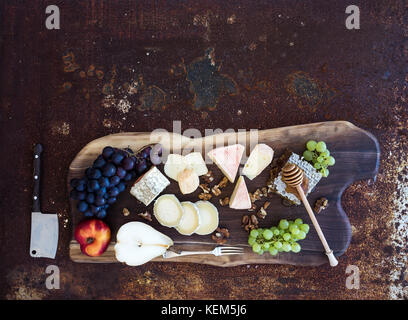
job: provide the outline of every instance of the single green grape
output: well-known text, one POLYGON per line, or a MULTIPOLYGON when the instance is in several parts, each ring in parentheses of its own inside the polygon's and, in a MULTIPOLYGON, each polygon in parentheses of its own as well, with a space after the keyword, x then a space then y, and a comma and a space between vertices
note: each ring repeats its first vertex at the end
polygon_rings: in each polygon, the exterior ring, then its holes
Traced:
POLYGON ((256 243, 256 238, 255 238, 251 236, 248 238, 248 244, 252 246, 252 245, 256 243))
POLYGON ((317 162, 315 163, 314 164, 314 168, 318 170, 321 168, 321 164, 317 162))
POLYGON ((280 235, 280 230, 278 228, 274 227, 273 232, 274 235, 276 236, 280 235))
POLYGON ((317 152, 321 152, 319 153, 326 151, 327 149, 326 143, 322 141, 320 141, 316 144, 316 148, 315 146, 317 152))
POLYGON ((303 152, 303 156, 306 161, 311 161, 313 158, 313 152, 309 151, 310 150, 306 150, 303 152))
POLYGON ((274 244, 274 246, 277 250, 278 249, 282 248, 282 242, 278 241, 277 240, 274 244))
POLYGON ((282 229, 279 231, 279 235, 282 236, 283 236, 283 235, 286 231, 283 229, 282 229))
POLYGON ((257 229, 253 229, 252 231, 251 229, 250 236, 254 238, 258 237, 259 233, 257 229))
POLYGON ((261 245, 257 243, 254 243, 252 246, 252 248, 253 252, 258 253, 262 250, 261 247, 261 245))
POLYGON ((308 224, 303 224, 299 226, 300 230, 306 233, 306 234, 308 233, 310 228, 308 224))
POLYGON ((320 156, 318 157, 317 157, 316 161, 321 164, 323 163, 324 159, 324 157, 320 156))
POLYGON ((306 233, 304 231, 300 230, 297 235, 296 235, 299 240, 302 240, 306 238, 306 233))
POLYGON ((335 158, 331 156, 329 156, 327 160, 328 161, 328 165, 331 166, 333 166, 335 163, 335 158))
POLYGON ((268 250, 270 248, 270 244, 267 242, 262 245, 262 250, 268 250))
POLYGON ((291 246, 288 242, 284 242, 282 245, 282 247, 283 251, 287 252, 291 251, 291 246))
POLYGON ((320 153, 320 156, 324 156, 322 157, 327 158, 330 156, 330 151, 326 149, 326 150, 320 153))
POLYGON ((297 253, 301 251, 301 246, 297 243, 293 243, 291 246, 291 248, 292 252, 297 253))
POLYGON ((299 226, 303 224, 303 223, 302 219, 298 218, 294 221, 295 224, 299 226))
POLYGON ((313 140, 309 140, 306 144, 306 146, 307 150, 312 151, 314 151, 316 149, 316 145, 317 145, 316 141, 313 140))
POLYGON ((297 236, 300 231, 299 229, 293 229, 295 230, 291 231, 291 234, 296 236, 297 238, 297 236))
POLYGON ((285 241, 289 241, 291 238, 291 234, 289 233, 285 233, 284 235, 283 233, 283 238, 285 241))
POLYGON ((279 224, 279 228, 284 230, 288 228, 289 226, 289 222, 285 219, 281 219, 283 220, 280 220, 279 224))
POLYGON ((273 256, 277 255, 278 254, 278 250, 276 248, 272 247, 269 248, 269 253, 273 256))
POLYGON ((272 239, 273 235, 273 232, 269 229, 265 229, 262 234, 265 239, 268 240, 272 239))
POLYGON ((258 236, 262 236, 262 234, 264 230, 263 228, 260 228, 256 229, 258 232, 258 236))
POLYGON ((327 168, 323 168, 321 172, 322 176, 324 177, 328 177, 329 173, 329 170, 327 168))
POLYGON ((291 234, 291 239, 292 241, 296 241, 299 240, 298 236, 300 232, 299 230, 299 233, 295 235, 293 234, 291 234))
POLYGON ((292 234, 297 235, 299 233, 299 229, 297 225, 295 224, 294 224, 290 226, 289 229, 289 230, 292 234))

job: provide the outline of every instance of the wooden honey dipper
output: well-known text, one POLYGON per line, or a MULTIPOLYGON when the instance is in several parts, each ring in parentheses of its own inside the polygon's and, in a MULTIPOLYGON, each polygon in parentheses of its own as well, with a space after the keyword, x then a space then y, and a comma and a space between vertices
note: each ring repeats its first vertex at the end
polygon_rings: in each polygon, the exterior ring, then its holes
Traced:
POLYGON ((303 171, 296 165, 288 162, 282 170, 282 180, 288 185, 296 189, 306 209, 313 224, 324 247, 326 255, 328 256, 329 262, 332 267, 337 266, 338 262, 328 244, 323 233, 308 201, 301 186, 303 181, 303 171))

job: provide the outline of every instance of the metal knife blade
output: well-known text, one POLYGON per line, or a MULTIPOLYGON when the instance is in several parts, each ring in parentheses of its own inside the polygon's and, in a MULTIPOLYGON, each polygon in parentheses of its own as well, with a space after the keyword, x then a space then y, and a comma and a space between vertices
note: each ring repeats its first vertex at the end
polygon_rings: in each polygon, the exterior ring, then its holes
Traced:
POLYGON ((41 213, 40 206, 40 184, 41 162, 41 154, 43 149, 41 144, 37 144, 34 148, 34 176, 33 207, 31 223, 30 256, 38 258, 42 257, 51 258, 55 258, 58 245, 58 234, 59 230, 58 225, 58 218, 57 214, 46 213, 46 214, 41 213))
POLYGON ((30 254, 33 257, 40 258, 38 257, 55 258, 58 245, 58 218, 56 214, 44 214, 40 212, 32 212, 31 227, 30 254))

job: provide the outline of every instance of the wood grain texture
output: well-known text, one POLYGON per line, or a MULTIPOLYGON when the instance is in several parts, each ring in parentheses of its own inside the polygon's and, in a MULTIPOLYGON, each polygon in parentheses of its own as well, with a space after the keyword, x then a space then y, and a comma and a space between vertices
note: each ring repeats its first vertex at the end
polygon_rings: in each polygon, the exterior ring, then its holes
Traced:
MULTIPOLYGON (((341 257, 351 242, 351 227, 346 214, 341 207, 341 194, 354 181, 376 177, 379 164, 379 145, 374 136, 346 121, 333 121, 258 131, 258 142, 270 145, 275 151, 275 160, 288 148, 300 155, 304 150, 305 142, 310 139, 325 141, 336 160, 336 165, 331 168, 329 177, 322 179, 308 198, 311 204, 323 196, 329 200, 329 207, 316 217, 335 255, 341 257)), ((281 253, 274 257, 268 254, 260 255, 252 253, 247 245, 247 234, 241 226, 241 217, 249 212, 245 210, 236 210, 219 206, 219 199, 231 195, 234 185, 230 183, 223 191, 222 195, 210 200, 220 211, 220 226, 227 227, 232 235, 227 244, 246 246, 246 251, 244 255, 218 257, 212 256, 190 256, 168 259, 157 258, 153 261, 164 261, 200 263, 226 267, 244 264, 267 264, 320 265, 328 262, 316 231, 312 227, 306 239, 301 241, 302 249, 301 254, 281 253)), ((234 133, 225 133, 194 139, 170 133, 122 133, 106 136, 95 140, 86 145, 73 160, 70 166, 67 181, 69 190, 69 181, 75 177, 81 177, 104 147, 108 145, 121 148, 130 146, 134 151, 150 143, 161 142, 169 152, 181 152, 185 154, 193 150, 201 150, 204 155, 214 147, 223 144, 242 143, 247 146, 246 157, 250 155, 250 131, 234 133)), ((136 214, 145 211, 146 207, 129 194, 128 189, 118 197, 117 203, 110 207, 106 221, 112 229, 113 239, 108 249, 101 257, 93 258, 83 255, 76 240, 70 242, 70 257, 74 262, 102 263, 116 262, 113 249, 115 241, 114 236, 121 225, 130 221, 145 221, 136 214), (125 206, 132 213, 126 217, 121 213, 125 206)), ((267 199, 256 201, 258 209, 265 200, 272 202, 267 210, 268 214, 264 220, 260 221, 259 227, 270 227, 283 218, 291 219, 300 218, 312 225, 304 206, 284 207, 279 196, 273 195, 267 199)), ((187 236, 180 235, 175 229, 161 226, 155 219, 150 225, 174 239, 174 250, 211 250, 215 245, 210 236, 201 236, 197 235, 187 236)), ((198 201, 199 190, 189 195, 182 195, 179 191, 177 183, 173 181, 164 193, 175 193, 180 201, 198 201)), ((269 175, 269 170, 265 169, 260 176, 251 181, 246 179, 249 193, 265 185, 269 175)), ((75 209, 75 201, 71 201, 72 220, 75 226, 84 217, 75 209)), ((208 168, 215 173, 216 183, 222 178, 222 174, 215 165, 209 164, 208 168)), ((152 204, 147 209, 151 212, 152 204)))

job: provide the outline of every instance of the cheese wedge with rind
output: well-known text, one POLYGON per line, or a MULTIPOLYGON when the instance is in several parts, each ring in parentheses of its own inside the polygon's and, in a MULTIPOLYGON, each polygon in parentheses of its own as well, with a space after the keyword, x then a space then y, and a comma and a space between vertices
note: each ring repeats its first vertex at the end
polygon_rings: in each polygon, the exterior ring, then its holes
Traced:
POLYGON ((178 232, 183 235, 190 235, 192 234, 199 228, 200 224, 200 216, 198 207, 193 203, 189 201, 183 201, 185 202, 181 202, 182 208, 183 206, 184 211, 183 215, 178 226, 175 227, 178 232))
POLYGON ((200 152, 193 152, 184 156, 184 161, 186 165, 186 167, 194 170, 198 176, 204 175, 208 173, 208 169, 202 156, 200 152))
POLYGON ((235 209, 249 209, 252 207, 252 203, 250 198, 246 184, 243 176, 240 176, 238 179, 233 192, 230 198, 229 205, 230 208, 235 209))
POLYGON ((180 202, 175 195, 171 194, 165 194, 156 199, 154 204, 153 211, 154 215, 160 224, 164 226, 171 227, 177 227, 184 213, 184 210, 180 202))
POLYGON ((247 176, 251 181, 260 174, 272 161, 274 154, 273 149, 269 146, 265 144, 257 144, 251 152, 249 157, 246 162, 242 171, 242 175, 247 176))
POLYGON ((198 201, 195 203, 199 210, 200 220, 200 224, 199 228, 195 232, 196 234, 201 235, 206 235, 210 234, 215 231, 218 226, 219 222, 219 217, 218 210, 211 202, 207 201, 198 201))
POLYGON ((198 188, 199 184, 199 177, 196 172, 192 169, 190 169, 186 168, 178 174, 177 179, 181 193, 184 194, 188 194, 192 193, 198 188))
POLYGON ((167 176, 174 180, 178 181, 178 175, 186 169, 191 169, 199 176, 206 174, 209 171, 200 152, 193 152, 184 156, 179 154, 169 154, 166 162, 164 166, 164 171, 167 176))
POLYGON ((164 171, 167 176, 172 179, 177 181, 177 177, 187 166, 183 156, 179 154, 169 154, 166 162, 164 166, 164 171))
POLYGON ((135 182, 130 190, 130 194, 132 195, 147 206, 169 185, 170 185, 170 181, 158 170, 156 166, 152 166, 152 168, 148 171, 141 177, 135 182))
POLYGON ((243 153, 244 153, 245 147, 240 144, 235 144, 229 146, 216 148, 212 150, 207 153, 208 156, 218 167, 229 180, 232 184, 234 181, 239 168, 243 153))

